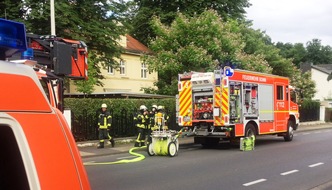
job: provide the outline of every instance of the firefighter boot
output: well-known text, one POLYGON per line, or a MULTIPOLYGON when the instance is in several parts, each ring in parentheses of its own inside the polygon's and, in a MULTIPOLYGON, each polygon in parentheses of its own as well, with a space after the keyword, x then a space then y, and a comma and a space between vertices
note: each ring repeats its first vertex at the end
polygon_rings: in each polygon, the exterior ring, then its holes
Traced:
POLYGON ((135 147, 140 147, 139 144, 139 142, 135 142, 135 146, 134 144, 135 147))
POLYGON ((104 148, 104 142, 99 142, 99 146, 97 147, 98 149, 103 148, 104 148))
POLYGON ((112 147, 116 146, 115 145, 115 142, 113 138, 111 138, 110 141, 112 147))
POLYGON ((145 146, 145 142, 141 142, 141 146, 145 146))

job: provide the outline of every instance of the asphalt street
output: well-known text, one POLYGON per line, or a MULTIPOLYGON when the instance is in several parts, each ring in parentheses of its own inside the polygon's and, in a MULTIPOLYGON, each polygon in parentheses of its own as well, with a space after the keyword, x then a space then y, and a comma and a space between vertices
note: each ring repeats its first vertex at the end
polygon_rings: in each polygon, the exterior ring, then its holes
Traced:
MULTIPOLYGON (((332 134, 332 129, 330 124, 323 124, 304 127, 296 133, 292 142, 284 142, 283 137, 269 136, 262 136, 257 139, 255 150, 246 152, 241 151, 237 148, 231 146, 227 143, 223 143, 216 147, 208 148, 204 148, 200 145, 196 145, 189 141, 180 143, 179 155, 175 157, 171 158, 167 156, 155 156, 151 157, 147 155, 146 150, 141 150, 137 152, 146 156, 145 160, 135 163, 97 166, 86 166, 92 188, 97 190, 106 188, 119 189, 184 189, 280 189, 298 190, 299 189, 327 189, 332 188, 331 179, 332 181, 332 155, 330 149, 332 142, 330 139, 332 134)), ((125 159, 130 159, 135 158, 126 152, 118 152, 115 154, 110 154, 87 156, 83 157, 84 162, 107 162, 125 159)), ((123 150, 126 149, 127 145, 121 145, 123 150)), ((96 147, 85 147, 85 149, 90 148, 96 147)))
MULTIPOLYGON (((89 141, 77 142, 77 145, 79 149, 80 153, 83 158, 88 157, 117 154, 124 153, 128 153, 130 149, 134 147, 134 141, 135 137, 130 137, 126 138, 115 138, 116 145, 112 149, 109 142, 108 141, 104 149, 97 149, 98 144, 98 140, 93 141, 89 141)), ((332 128, 332 123, 327 123, 320 121, 312 121, 314 122, 309 122, 301 123, 301 124, 296 132, 295 130, 295 134, 302 131, 308 131, 320 129, 325 128, 332 128)), ((180 146, 183 146, 183 144, 193 143, 193 138, 191 137, 180 137, 179 140, 180 146)))

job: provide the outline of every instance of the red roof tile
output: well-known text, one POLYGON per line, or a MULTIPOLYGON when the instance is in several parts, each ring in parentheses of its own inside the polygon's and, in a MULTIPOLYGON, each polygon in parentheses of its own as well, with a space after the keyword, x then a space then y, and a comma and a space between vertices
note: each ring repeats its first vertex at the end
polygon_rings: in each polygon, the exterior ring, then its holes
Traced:
POLYGON ((152 53, 152 51, 147 47, 143 44, 131 36, 127 34, 126 36, 127 40, 127 45, 126 50, 139 53, 152 53))

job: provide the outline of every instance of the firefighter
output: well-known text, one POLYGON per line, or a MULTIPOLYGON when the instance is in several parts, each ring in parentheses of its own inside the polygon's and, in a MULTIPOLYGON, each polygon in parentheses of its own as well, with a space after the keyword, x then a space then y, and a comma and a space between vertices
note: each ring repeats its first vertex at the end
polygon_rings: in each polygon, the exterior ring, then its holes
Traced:
POLYGON ((98 121, 99 139, 99 144, 98 148, 104 148, 104 140, 106 139, 110 140, 112 148, 115 144, 113 137, 112 138, 109 134, 110 127, 111 129, 112 118, 110 114, 111 113, 107 111, 107 106, 104 102, 101 106, 101 112, 98 117, 98 121))
POLYGON ((168 130, 168 124, 169 116, 165 113, 164 108, 163 106, 159 105, 157 108, 157 113, 155 115, 155 122, 157 126, 158 129, 161 130, 168 130))
POLYGON ((149 117, 149 121, 147 131, 148 140, 147 143, 151 143, 152 141, 151 133, 153 129, 154 131, 156 127, 155 128, 156 124, 155 126, 155 115, 157 112, 157 105, 153 105, 148 117, 149 117))
POLYGON ((148 119, 148 113, 147 108, 145 105, 141 105, 139 109, 139 113, 134 117, 135 124, 137 128, 138 132, 137 138, 134 146, 137 147, 145 146, 145 133, 147 125, 148 119))

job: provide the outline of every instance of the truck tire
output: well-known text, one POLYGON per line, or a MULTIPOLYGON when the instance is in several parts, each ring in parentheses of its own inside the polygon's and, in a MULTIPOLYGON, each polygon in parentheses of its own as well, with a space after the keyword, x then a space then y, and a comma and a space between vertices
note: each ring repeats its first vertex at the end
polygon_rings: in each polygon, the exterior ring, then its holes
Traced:
POLYGON ((284 135, 284 140, 288 142, 291 141, 292 141, 294 134, 294 122, 289 120, 287 124, 287 132, 285 136, 284 135))
POLYGON ((255 140, 256 138, 256 132, 255 128, 253 124, 249 123, 249 125, 248 123, 245 129, 245 137, 248 137, 255 136, 255 140))

